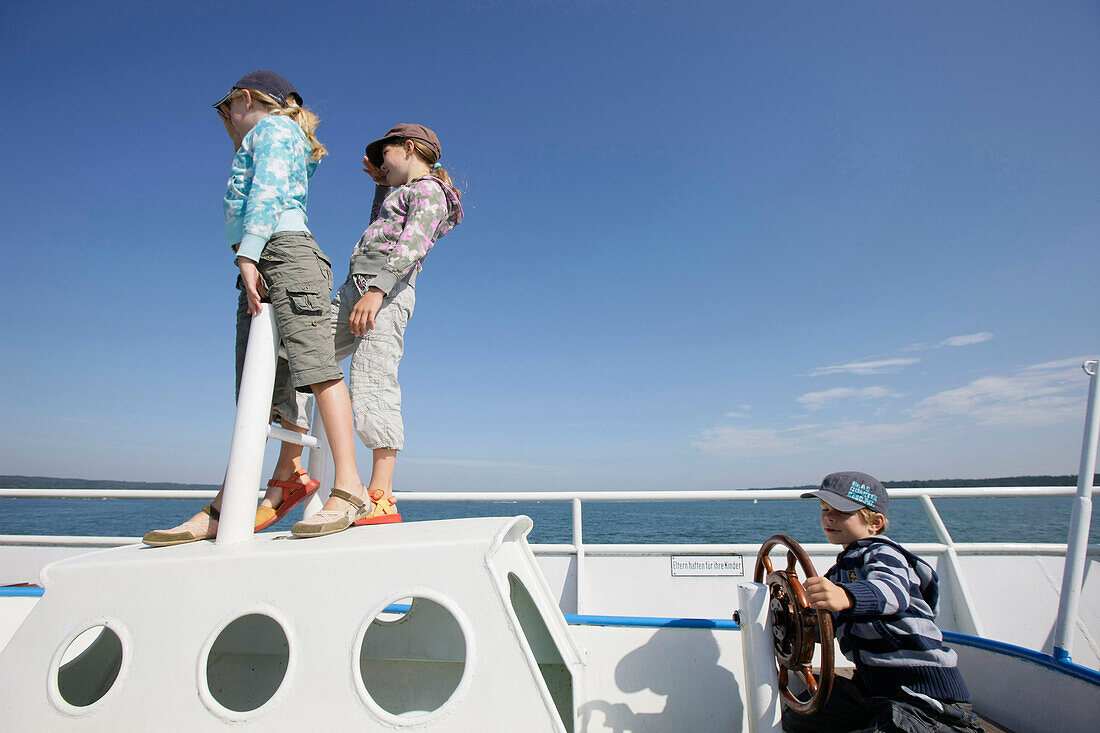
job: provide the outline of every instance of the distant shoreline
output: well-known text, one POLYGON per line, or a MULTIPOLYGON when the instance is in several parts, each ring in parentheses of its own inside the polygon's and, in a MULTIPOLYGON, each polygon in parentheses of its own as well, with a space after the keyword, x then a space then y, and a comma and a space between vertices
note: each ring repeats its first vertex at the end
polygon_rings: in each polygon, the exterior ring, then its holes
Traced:
MULTIPOLYGON (((219 484, 196 484, 161 482, 140 482, 14 475, 0 475, 0 488, 11 489, 121 489, 144 490, 218 490, 219 484)), ((902 486, 920 488, 984 486, 1076 486, 1077 475, 1039 475, 1035 476, 1018 476, 976 479, 950 479, 887 481, 882 482, 888 489, 902 486)), ((1094 476, 1094 485, 1100 484, 1100 473, 1094 476)), ((792 487, 766 487, 771 489, 790 488, 808 488, 808 486, 792 487)))

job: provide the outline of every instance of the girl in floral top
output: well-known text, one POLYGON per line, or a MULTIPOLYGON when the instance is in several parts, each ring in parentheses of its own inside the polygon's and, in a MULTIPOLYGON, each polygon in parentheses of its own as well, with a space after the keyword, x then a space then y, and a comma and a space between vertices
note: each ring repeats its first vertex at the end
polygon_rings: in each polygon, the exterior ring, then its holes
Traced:
MULTIPOLYGON (((329 438, 335 466, 333 497, 344 496, 358 505, 353 518, 358 519, 383 510, 369 504, 355 464, 350 400, 334 351, 329 326, 322 312, 333 288, 330 262, 317 246, 305 223, 308 181, 326 151, 314 135, 319 119, 301 106, 301 97, 291 84, 275 72, 263 70, 245 75, 215 106, 236 151, 224 201, 227 238, 240 272, 237 283, 240 292, 237 319, 237 389, 239 394, 244 357, 252 318, 266 302, 273 311, 285 357, 277 370, 272 416, 288 428, 303 433, 309 423, 304 411, 308 403, 296 395, 314 394, 329 438)), ((267 495, 257 512, 256 529, 271 525, 319 486, 300 467, 301 446, 284 443, 267 495)), ((142 541, 155 546, 180 544, 215 537, 222 498, 221 491, 213 502, 181 526, 147 533, 142 541)))
MULTIPOLYGON (((415 303, 414 286, 424 260, 436 241, 462 221, 461 196, 438 161, 442 152, 436 133, 419 124, 400 124, 366 147, 364 169, 381 186, 393 187, 373 212, 374 217, 353 251, 348 279, 335 295, 330 310, 337 360, 351 355, 350 387, 355 429, 366 446, 373 451, 373 471, 368 489, 371 501, 386 508, 386 512, 351 521, 358 525, 401 521, 394 508, 392 485, 397 452, 405 447, 397 369, 403 353, 404 332, 415 303)), ((294 526, 294 534, 325 534, 339 530, 353 507, 347 504, 341 512, 323 512, 294 526)))

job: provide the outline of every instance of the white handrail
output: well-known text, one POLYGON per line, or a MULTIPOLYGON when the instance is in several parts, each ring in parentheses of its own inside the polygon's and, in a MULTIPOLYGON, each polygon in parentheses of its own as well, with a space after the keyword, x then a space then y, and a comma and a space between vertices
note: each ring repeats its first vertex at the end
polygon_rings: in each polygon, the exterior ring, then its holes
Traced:
POLYGON ((583 532, 582 504, 580 498, 573 498, 572 503, 572 529, 574 552, 576 557, 575 578, 575 595, 576 613, 582 614, 584 606, 583 592, 585 587, 584 578, 585 571, 584 567, 585 547, 583 543, 583 532))
POLYGON ((319 447, 319 441, 317 437, 292 431, 275 425, 268 425, 267 430, 268 436, 279 440, 286 443, 290 443, 299 445, 313 449, 319 447))
MULTIPOLYGON (((632 556, 682 554, 755 554, 761 543, 748 544, 585 544, 585 551, 587 556, 632 556)), ((112 547, 137 544, 141 537, 25 535, 24 535, 0 534, 0 546, 93 546, 112 547)), ((996 543, 958 543, 954 546, 959 555, 1037 555, 1064 556, 1067 548, 1066 544, 996 543)), ((577 549, 572 544, 545 544, 533 543, 531 546, 536 555, 573 555, 577 549)), ((945 551, 947 546, 937 543, 907 543, 906 548, 918 555, 936 555, 945 551)), ((835 545, 803 544, 803 548, 812 556, 836 554, 835 545)), ((1088 556, 1100 556, 1100 544, 1092 544, 1087 547, 1088 556)))
POLYGON ((958 586, 961 604, 958 604, 965 613, 965 618, 958 619, 961 631, 976 636, 984 636, 983 628, 977 614, 977 609, 965 578, 954 542, 932 500, 926 495, 921 495, 920 501, 936 535, 944 545, 944 556, 958 586))
POLYGON ((224 485, 216 541, 217 545, 235 544, 252 538, 256 512, 255 489, 261 482, 263 456, 268 437, 272 396, 278 353, 278 335, 273 312, 270 304, 261 304, 261 312, 252 318, 237 404, 234 427, 224 485))
POLYGON ((1091 499, 1096 462, 1097 442, 1100 431, 1100 412, 1097 408, 1097 399, 1100 394, 1100 361, 1092 360, 1084 363, 1083 368, 1090 378, 1085 425, 1078 479, 1078 485, 1072 515, 1057 618, 1053 638, 1053 657, 1060 661, 1071 661, 1071 649, 1076 627, 1077 612, 1084 573, 1086 548, 1091 520, 1091 499))
MULTIPOLYGON (((563 491, 541 492, 519 491, 468 492, 464 491, 395 491, 397 500, 412 502, 572 502, 575 497, 582 501, 605 502, 638 501, 765 501, 798 499, 807 489, 735 489, 731 490, 654 490, 632 491, 563 491)), ((60 489, 0 488, 0 498, 145 499, 210 499, 218 492, 212 489, 60 489)), ((1005 498, 1075 496, 1077 489, 1072 486, 1019 486, 1015 487, 953 487, 931 488, 903 487, 887 489, 891 499, 918 498, 924 494, 932 498, 1005 498)), ((310 464, 310 476, 314 475, 310 464)))

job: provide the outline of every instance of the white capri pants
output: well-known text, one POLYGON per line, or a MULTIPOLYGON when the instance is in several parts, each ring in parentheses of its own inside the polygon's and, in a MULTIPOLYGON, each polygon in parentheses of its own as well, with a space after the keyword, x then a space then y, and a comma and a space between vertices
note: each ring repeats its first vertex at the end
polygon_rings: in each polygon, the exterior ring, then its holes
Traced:
MULTIPOLYGON (((375 327, 365 337, 354 337, 349 328, 350 312, 361 295, 350 277, 334 294, 330 307, 331 327, 337 363, 351 355, 349 387, 355 430, 367 449, 388 448, 402 451, 404 445, 404 431, 401 413, 401 391, 398 381, 398 367, 403 354, 404 332, 415 305, 415 290, 404 281, 399 282, 384 299, 375 320, 375 327)), ((282 415, 289 422, 308 429, 311 394, 295 393, 296 415, 282 415)))

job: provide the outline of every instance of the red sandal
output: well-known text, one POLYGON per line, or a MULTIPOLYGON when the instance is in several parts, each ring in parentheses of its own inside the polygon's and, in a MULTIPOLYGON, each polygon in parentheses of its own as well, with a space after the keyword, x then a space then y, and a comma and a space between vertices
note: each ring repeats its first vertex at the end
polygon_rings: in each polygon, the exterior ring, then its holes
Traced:
POLYGON ((294 507, 316 490, 319 486, 319 481, 310 479, 305 469, 299 468, 294 471, 294 478, 286 481, 271 479, 268 483, 268 488, 277 487, 282 489, 282 501, 276 509, 262 505, 257 508, 254 531, 258 532, 270 526, 280 520, 294 507))
POLYGON ((369 497, 373 504, 371 511, 366 517, 353 522, 353 526, 359 526, 394 523, 402 523, 402 518, 396 508, 396 502, 383 498, 385 492, 380 489, 368 490, 369 497))

